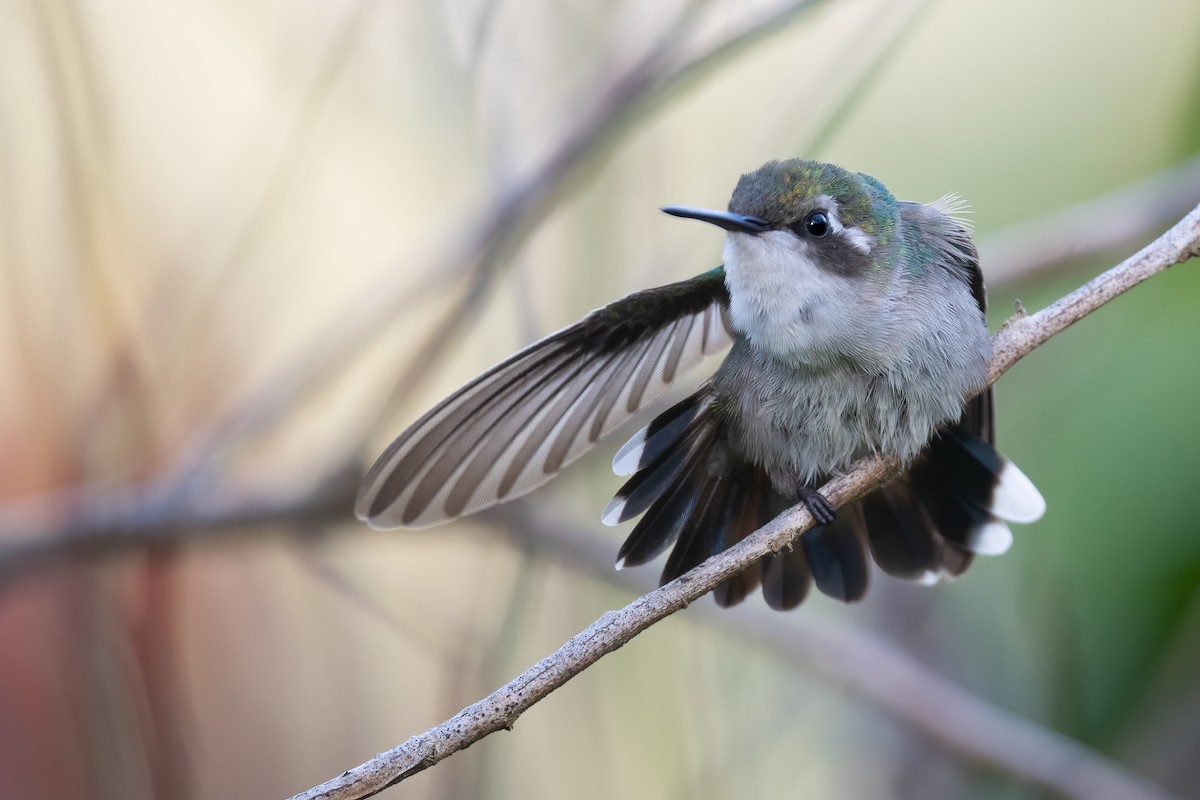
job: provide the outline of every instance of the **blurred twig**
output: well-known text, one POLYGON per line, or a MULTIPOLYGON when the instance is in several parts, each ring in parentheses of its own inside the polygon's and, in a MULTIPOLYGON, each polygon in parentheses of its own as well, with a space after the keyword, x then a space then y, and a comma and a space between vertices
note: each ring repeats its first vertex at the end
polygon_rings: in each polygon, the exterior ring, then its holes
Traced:
POLYGON ((927 0, 911 0, 907 4, 898 2, 889 3, 878 15, 872 15, 846 60, 834 64, 836 74, 830 77, 843 87, 828 93, 837 100, 824 114, 807 122, 808 127, 801 141, 805 144, 796 151, 808 158, 815 158, 828 147, 833 136, 861 101, 908 38, 917 28, 917 23, 932 3, 927 0))
POLYGON ((1200 765, 1196 758, 1196 742, 1200 740, 1200 685, 1195 684, 1196 665, 1200 657, 1200 585, 1193 584, 1193 592, 1156 667, 1144 682, 1142 710, 1123 734, 1117 750, 1131 762, 1152 773, 1167 785, 1178 787, 1182 793, 1200 786, 1200 765))
POLYGON ((0 590, 19 579, 56 564, 92 560, 127 551, 145 551, 193 540, 211 541, 220 536, 236 536, 256 525, 303 521, 311 526, 345 520, 361 475, 357 467, 342 470, 297 496, 294 491, 250 496, 225 493, 191 482, 181 485, 162 483, 143 488, 81 488, 0 506, 0 590), (52 535, 44 534, 49 527, 55 530, 52 535))
MULTIPOLYGON (((358 0, 347 7, 316 62, 316 68, 302 91, 284 142, 251 209, 232 238, 227 251, 206 278, 206 285, 197 292, 199 301, 186 311, 186 318, 178 327, 188 339, 200 338, 204 328, 238 271, 249 259, 262 238, 278 220, 301 172, 299 166, 311 149, 319 131, 321 118, 328 110, 338 82, 354 54, 354 47, 372 12, 381 4, 366 0, 358 0)), ((231 196, 244 195, 246 179, 242 169, 229 176, 228 191, 231 196)), ((159 295, 166 291, 173 276, 166 276, 158 290, 159 295)), ((229 203, 229 197, 222 197, 222 204, 229 203)), ((159 305, 152 304, 151 311, 159 305)))
POLYGON ((339 326, 321 333, 313 342, 296 350, 299 355, 262 382, 262 391, 199 434, 183 468, 188 469, 205 464, 220 448, 271 425, 293 407, 299 390, 328 377, 353 361, 348 355, 360 351, 369 340, 389 329, 404 308, 466 277, 471 285, 439 325, 440 337, 428 339, 405 373, 406 381, 423 372, 476 303, 502 254, 517 246, 553 205, 556 196, 583 161, 610 143, 636 113, 652 108, 652 100, 763 37, 781 31, 785 23, 821 0, 792 0, 676 64, 694 21, 689 14, 678 25, 668 26, 665 35, 636 62, 589 96, 597 99, 576 115, 577 123, 559 138, 549 155, 528 176, 499 192, 476 219, 456 226, 460 245, 450 248, 444 262, 429 271, 417 289, 410 285, 371 286, 338 316, 339 326))
MULTIPOLYGON (((151 416, 147 411, 147 376, 136 344, 140 330, 126 288, 113 278, 113 267, 121 258, 113 232, 122 224, 114 213, 116 189, 112 166, 115 157, 111 99, 101 60, 97 60, 91 34, 76 2, 32 4, 34 30, 55 113, 63 135, 56 142, 64 185, 62 234, 72 251, 73 278, 83 290, 73 297, 79 309, 60 309, 61 318, 79 317, 74 330, 66 323, 57 342, 58 350, 39 359, 71 374, 79 370, 85 355, 84 343, 99 350, 105 364, 104 376, 87 393, 85 412, 64 415, 71 432, 66 438, 77 446, 61 448, 64 472, 72 475, 80 471, 80 443, 89 441, 89 433, 119 394, 126 397, 118 418, 137 439, 146 439, 151 416)), ((44 390, 56 382, 44 377, 28 384, 50 408, 62 407, 74 393, 44 390)), ((27 364, 37 370, 37 358, 27 359, 27 364)))
MULTIPOLYGON (((468 658, 462 643, 470 638, 465 630, 447 630, 450 620, 435 618, 423 609, 419 613, 406 616, 371 593, 362 583, 360 576, 352 577, 327 559, 321 558, 310 547, 298 552, 299 564, 316 580, 367 617, 376 621, 391 634, 403 641, 415 643, 423 652, 435 653, 456 666, 468 658)), ((407 611, 415 611, 416 604, 401 602, 399 606, 407 611)))
POLYGON ((1200 201, 1200 155, 1144 179, 1095 198, 996 232, 981 240, 978 247, 984 267, 992 277, 991 284, 1020 280, 1052 269, 1065 263, 1075 262, 1135 244, 1141 244, 1200 201))
MULTIPOLYGON (((497 731, 511 728, 521 714, 579 673, 638 634, 712 590, 719 583, 769 554, 787 547, 814 522, 806 508, 799 504, 734 546, 673 581, 642 596, 620 610, 608 612, 553 653, 503 687, 440 724, 321 785, 296 795, 294 800, 366 798, 405 779, 497 731)), ((1198 205, 1181 221, 1140 252, 1034 315, 1015 315, 994 335, 989 384, 1038 346, 1120 294, 1162 270, 1200 254, 1200 209, 1198 205)), ((1065 764, 1043 750, 1044 741, 1033 752, 1011 757, 1010 767, 1022 769, 1019 774, 1072 798, 1163 798, 1165 793, 1139 778, 1092 759, 1081 748, 1074 763, 1065 764)), ((822 488, 822 492, 838 507, 866 494, 895 474, 899 465, 888 459, 872 457, 858 461, 851 469, 822 488)), ((950 740, 970 736, 977 721, 969 714, 957 722, 963 726, 950 740)), ((901 684, 896 703, 912 703, 901 684)))

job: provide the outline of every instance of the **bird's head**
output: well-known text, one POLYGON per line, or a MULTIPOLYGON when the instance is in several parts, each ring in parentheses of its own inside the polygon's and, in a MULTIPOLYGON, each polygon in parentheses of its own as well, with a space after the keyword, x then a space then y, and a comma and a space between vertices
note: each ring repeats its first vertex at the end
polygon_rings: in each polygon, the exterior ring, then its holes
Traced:
MULTIPOLYGON (((729 231, 726 254, 727 270, 736 271, 743 263, 764 261, 764 253, 793 254, 794 259, 844 277, 859 277, 888 266, 891 260, 886 257, 897 227, 897 201, 876 178, 831 164, 798 159, 770 162, 740 178, 726 212, 677 206, 663 208, 669 214, 711 222, 729 231)), ((769 258, 770 263, 786 265, 789 259, 769 258)))
POLYGON ((830 164, 797 159, 770 162, 740 178, 726 212, 675 206, 663 208, 669 214, 711 222, 728 231, 724 250, 726 281, 730 289, 732 323, 758 347, 785 359, 809 362, 877 361, 886 332, 887 312, 896 287, 901 251, 898 204, 886 187, 874 178, 830 164))

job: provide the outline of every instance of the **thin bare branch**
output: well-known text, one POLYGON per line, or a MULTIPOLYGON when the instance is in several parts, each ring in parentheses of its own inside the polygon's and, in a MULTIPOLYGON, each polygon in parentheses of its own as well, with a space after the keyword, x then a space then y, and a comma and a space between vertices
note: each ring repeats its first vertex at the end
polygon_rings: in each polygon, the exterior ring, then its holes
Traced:
POLYGON ((1032 350, 1121 294, 1169 267, 1200 255, 1200 204, 1164 234, 1128 259, 1033 315, 1018 314, 1008 320, 993 338, 993 355, 988 379, 990 384, 1032 350))
MULTIPOLYGON (((769 554, 787 547, 814 522, 804 505, 797 505, 734 546, 673 581, 600 618, 553 653, 503 687, 440 724, 318 786, 294 796, 293 800, 367 798, 497 731, 510 729, 523 712, 604 656, 622 646, 638 634, 712 590, 716 585, 769 554)), ((1034 315, 1017 315, 993 337, 994 354, 988 379, 992 382, 1032 350, 1115 297, 1162 270, 1200 254, 1200 209, 1199 205, 1182 220, 1140 252, 1034 315)), ((1162 798, 1168 796, 1149 783, 1101 764, 1086 771, 1046 758, 1035 772, 1042 784, 1072 798, 1162 798)), ((838 507, 863 496, 895 474, 899 465, 887 459, 872 457, 858 461, 847 473, 829 482, 821 491, 838 507)), ((970 714, 962 721, 967 729, 974 724, 970 714)))
MULTIPOLYGON (((1073 739, 1007 711, 967 691, 872 634, 808 614, 793 615, 786 626, 780 624, 781 615, 760 605, 744 604, 728 610, 703 601, 690 608, 689 615, 730 635, 769 649, 798 667, 818 674, 824 681, 850 689, 856 696, 869 699, 959 757, 1025 781, 1068 795, 1067 786, 1085 787, 1104 782, 1117 787, 1134 780, 1125 769, 1073 739)), ((613 571, 611 547, 592 532, 578 526, 560 524, 529 511, 529 504, 518 503, 486 512, 507 534, 525 546, 536 546, 540 554, 557 559, 579 571, 639 594, 654 589, 650 576, 640 571, 613 571)))

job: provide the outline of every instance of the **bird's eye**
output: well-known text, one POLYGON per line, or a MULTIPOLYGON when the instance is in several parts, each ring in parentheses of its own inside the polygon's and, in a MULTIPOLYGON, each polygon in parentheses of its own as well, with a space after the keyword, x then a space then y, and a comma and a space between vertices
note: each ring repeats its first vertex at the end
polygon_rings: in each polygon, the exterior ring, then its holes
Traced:
POLYGON ((808 214, 804 221, 804 227, 808 234, 816 238, 820 238, 826 236, 830 230, 830 224, 827 214, 823 211, 815 211, 808 214))

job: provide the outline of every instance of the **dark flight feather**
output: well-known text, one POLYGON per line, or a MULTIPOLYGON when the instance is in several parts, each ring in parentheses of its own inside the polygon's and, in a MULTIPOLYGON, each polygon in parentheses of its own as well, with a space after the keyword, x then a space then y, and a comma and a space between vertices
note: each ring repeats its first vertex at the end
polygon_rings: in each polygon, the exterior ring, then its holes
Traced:
POLYGON ((683 464, 675 479, 652 504, 627 538, 618 552, 617 568, 642 565, 654 559, 672 545, 691 521, 693 512, 711 481, 708 461, 715 440, 711 435, 690 436, 680 442, 680 452, 667 454, 663 458, 679 459, 683 464))
POLYGON ((869 574, 863 515, 854 505, 839 511, 838 517, 830 525, 811 529, 801 536, 799 546, 802 546, 814 583, 821 592, 842 602, 853 602, 862 598, 866 592, 869 574))
POLYGON ((468 514, 535 489, 589 449, 602 437, 668 389, 677 376, 729 342, 726 316, 729 298, 720 267, 693 279, 635 293, 594 311, 579 322, 543 338, 476 378, 421 418, 392 443, 366 475, 356 505, 356 515, 377 527, 424 527, 468 514))

